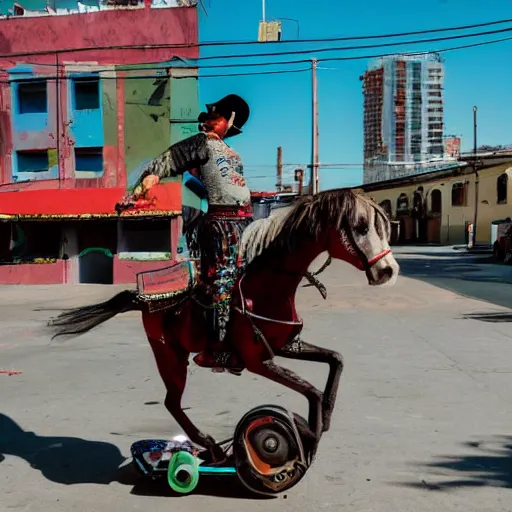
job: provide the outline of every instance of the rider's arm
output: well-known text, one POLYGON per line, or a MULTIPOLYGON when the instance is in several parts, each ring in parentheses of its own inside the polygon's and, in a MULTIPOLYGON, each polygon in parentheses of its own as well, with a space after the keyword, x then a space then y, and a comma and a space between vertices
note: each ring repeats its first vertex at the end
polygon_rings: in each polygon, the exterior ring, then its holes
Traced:
POLYGON ((139 178, 134 186, 134 190, 141 185, 145 178, 152 175, 159 178, 172 177, 182 174, 186 171, 203 165, 209 160, 209 154, 206 142, 208 139, 207 134, 201 133, 176 143, 171 146, 165 151, 145 166, 139 178))

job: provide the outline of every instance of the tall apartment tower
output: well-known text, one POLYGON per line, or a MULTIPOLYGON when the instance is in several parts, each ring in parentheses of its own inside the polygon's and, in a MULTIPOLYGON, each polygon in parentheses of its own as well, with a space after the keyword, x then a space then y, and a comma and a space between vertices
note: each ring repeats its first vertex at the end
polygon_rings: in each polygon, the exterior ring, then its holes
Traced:
POLYGON ((368 69, 360 79, 363 83, 364 107, 364 183, 371 183, 424 172, 437 167, 443 162, 443 99, 444 65, 439 54, 426 53, 411 55, 397 55, 383 58, 371 64, 368 69))

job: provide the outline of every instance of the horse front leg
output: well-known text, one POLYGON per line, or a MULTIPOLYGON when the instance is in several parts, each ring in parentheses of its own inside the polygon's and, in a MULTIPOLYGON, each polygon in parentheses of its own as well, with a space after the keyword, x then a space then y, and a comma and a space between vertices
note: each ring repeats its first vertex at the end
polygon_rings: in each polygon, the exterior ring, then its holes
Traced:
POLYGON ((329 431, 333 411, 336 401, 340 378, 343 370, 343 360, 341 355, 337 352, 310 344, 299 339, 296 339, 277 352, 276 355, 290 359, 305 361, 325 363, 329 365, 329 372, 323 396, 322 410, 323 432, 329 431))
POLYGON ((163 333, 163 314, 158 314, 143 315, 143 320, 148 340, 153 351, 159 373, 163 381, 167 391, 164 404, 167 409, 192 443, 205 448, 209 450, 214 461, 220 461, 225 457, 221 448, 212 437, 200 431, 192 422, 184 411, 181 403, 186 384, 189 353, 177 344, 171 346, 163 333))
POLYGON ((323 430, 322 423, 322 405, 323 397, 322 393, 307 381, 303 379, 289 369, 279 366, 272 360, 268 360, 256 366, 248 367, 249 371, 280 384, 301 394, 308 400, 309 406, 309 412, 308 419, 309 427, 316 438, 316 444, 318 444, 320 438, 323 430))

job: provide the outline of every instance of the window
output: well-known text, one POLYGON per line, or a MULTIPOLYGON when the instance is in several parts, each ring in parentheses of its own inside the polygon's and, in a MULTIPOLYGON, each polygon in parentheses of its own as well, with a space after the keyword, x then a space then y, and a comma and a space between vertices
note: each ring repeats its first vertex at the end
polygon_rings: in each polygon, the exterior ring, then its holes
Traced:
POLYGON ((402 212, 407 211, 409 207, 409 203, 407 195, 405 193, 401 193, 397 200, 397 212, 402 212))
POLYGON ((508 175, 505 173, 498 177, 497 182, 497 204, 507 204, 507 197, 508 179, 508 175))
POLYGON ((126 220, 122 219, 119 224, 118 253, 151 252, 162 252, 167 253, 171 251, 171 224, 169 220, 154 220, 150 222, 143 222, 136 220, 126 220))
POLYGON ((49 170, 49 160, 47 151, 18 151, 17 154, 17 161, 18 173, 35 172, 44 172, 49 170))
POLYGON ((391 219, 392 215, 392 208, 391 201, 386 199, 380 203, 380 207, 384 210, 389 219, 391 219))
POLYGON ((441 214, 442 210, 442 194, 440 190, 436 189, 432 191, 431 198, 431 213, 434 214, 441 214))
POLYGON ((36 80, 28 82, 21 82, 17 84, 18 114, 47 113, 47 86, 46 81, 36 80))
POLYGON ((86 173, 96 175, 101 175, 103 172, 103 148, 75 148, 75 169, 76 173, 86 173))
POLYGON ((452 187, 452 206, 467 206, 467 183, 455 183, 452 187))
POLYGON ((51 222, 23 221, 18 224, 22 231, 25 238, 25 250, 22 259, 27 260, 31 260, 35 258, 58 258, 60 252, 62 232, 62 224, 58 222, 51 222))
POLYGON ((90 77, 86 78, 80 78, 74 79, 74 92, 75 110, 94 110, 100 108, 100 95, 99 78, 95 77, 90 77))

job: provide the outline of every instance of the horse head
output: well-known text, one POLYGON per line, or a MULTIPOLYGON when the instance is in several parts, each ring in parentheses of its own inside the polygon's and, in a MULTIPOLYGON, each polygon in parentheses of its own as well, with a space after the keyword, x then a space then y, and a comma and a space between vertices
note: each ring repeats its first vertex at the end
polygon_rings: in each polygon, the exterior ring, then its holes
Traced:
POLYGON ((394 284, 399 271, 399 267, 389 247, 391 225, 383 209, 370 199, 349 189, 338 189, 321 192, 315 195, 302 198, 293 205, 279 210, 270 217, 253 222, 244 232, 242 244, 242 253, 248 263, 266 255, 275 261, 286 254, 299 255, 306 247, 315 248, 307 253, 307 266, 311 271, 311 265, 322 254, 327 254, 334 258, 344 260, 366 273, 370 285, 394 284))
MULTIPOLYGON (((344 260, 366 273, 367 278, 370 285, 381 285, 387 283, 392 286, 396 281, 399 271, 399 266, 394 257, 390 248, 389 243, 391 232, 391 224, 384 210, 370 199, 360 194, 344 191, 344 206, 337 209, 341 213, 335 219, 335 223, 328 231, 328 251, 331 257, 344 260)), ((334 196, 337 191, 333 191, 334 196)))

